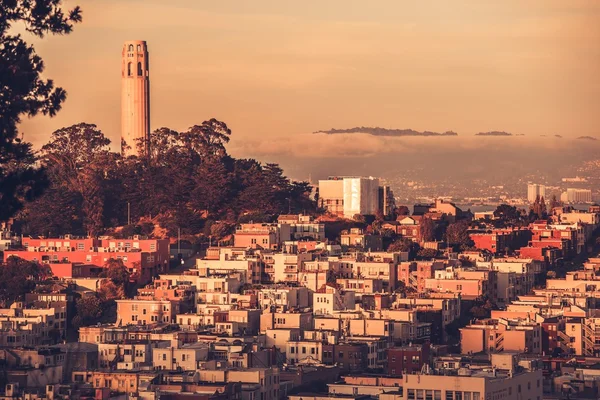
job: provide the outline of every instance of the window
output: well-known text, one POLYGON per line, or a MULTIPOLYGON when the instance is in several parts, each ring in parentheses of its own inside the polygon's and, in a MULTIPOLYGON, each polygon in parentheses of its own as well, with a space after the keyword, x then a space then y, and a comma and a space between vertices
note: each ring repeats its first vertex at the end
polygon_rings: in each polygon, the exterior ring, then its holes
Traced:
POLYGON ((133 52, 134 51, 134 47, 133 44, 130 44, 128 48, 129 53, 130 52, 133 52))
POLYGON ((127 66, 127 76, 132 76, 132 64, 130 61, 127 66))
POLYGON ((141 52, 142 51, 141 46, 139 43, 137 46, 137 52, 141 52))
POLYGON ((141 62, 138 62, 137 65, 137 75, 139 76, 143 76, 143 73, 142 66, 141 62))

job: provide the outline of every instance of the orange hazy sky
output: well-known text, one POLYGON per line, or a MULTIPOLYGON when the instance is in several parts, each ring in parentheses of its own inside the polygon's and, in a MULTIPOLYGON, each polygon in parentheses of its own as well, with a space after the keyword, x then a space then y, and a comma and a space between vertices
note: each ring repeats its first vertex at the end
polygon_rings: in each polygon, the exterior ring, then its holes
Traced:
POLYGON ((70 35, 33 41, 46 63, 46 75, 68 91, 68 100, 56 118, 37 117, 21 125, 26 138, 38 145, 45 143, 54 129, 84 121, 96 124, 117 144, 120 133, 120 59, 122 42, 132 39, 147 40, 150 53, 151 95, 151 129, 166 126, 181 130, 212 117, 225 121, 232 128, 237 144, 247 141, 253 145, 333 127, 374 126, 440 131, 453 130, 466 137, 480 131, 501 130, 529 135, 599 136, 600 108, 600 0, 391 0, 387 1, 341 0, 243 0, 233 1, 175 0, 69 0, 67 6, 78 4, 83 8, 83 20, 70 35))

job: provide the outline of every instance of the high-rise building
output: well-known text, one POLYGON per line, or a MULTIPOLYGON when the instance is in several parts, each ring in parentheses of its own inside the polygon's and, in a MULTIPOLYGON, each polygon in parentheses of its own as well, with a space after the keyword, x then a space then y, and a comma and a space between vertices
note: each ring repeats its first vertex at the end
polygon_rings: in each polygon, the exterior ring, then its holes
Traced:
POLYGON ((538 196, 541 198, 541 197, 545 197, 545 187, 544 185, 536 184, 528 184, 527 198, 530 203, 536 202, 535 201, 538 196))
POLYGON ((380 194, 385 192, 380 190, 378 178, 368 177, 330 177, 328 180, 319 180, 319 206, 326 209, 331 213, 348 218, 352 218, 355 214, 366 215, 375 215, 380 209, 382 202, 380 199, 380 194))
POLYGON ((149 74, 149 61, 146 41, 126 41, 123 47, 121 73, 122 71, 121 118, 121 149, 124 155, 139 155, 148 150, 148 145, 150 129, 150 97, 149 74))
POLYGON ((591 190, 587 189, 582 189, 568 188, 566 192, 566 201, 573 204, 588 203, 592 203, 592 195, 591 190))

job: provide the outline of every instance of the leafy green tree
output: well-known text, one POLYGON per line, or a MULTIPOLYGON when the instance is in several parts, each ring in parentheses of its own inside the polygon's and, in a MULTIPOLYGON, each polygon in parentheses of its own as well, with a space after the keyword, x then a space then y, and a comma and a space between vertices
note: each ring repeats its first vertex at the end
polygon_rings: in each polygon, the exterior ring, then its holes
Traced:
POLYGON ((552 211, 554 208, 562 206, 562 202, 561 202, 557 199, 556 195, 552 195, 549 206, 552 211))
POLYGON ((105 217, 105 204, 107 196, 114 189, 109 185, 110 179, 115 179, 116 160, 108 148, 110 141, 94 125, 82 123, 54 131, 49 142, 41 148, 41 163, 49 173, 50 186, 45 194, 26 207, 27 219, 32 222, 33 233, 89 233, 94 235, 100 232, 107 223, 108 217, 105 217))
POLYGON ((45 185, 43 171, 37 168, 31 145, 18 137, 18 126, 23 116, 33 116, 39 113, 54 116, 66 98, 66 92, 62 89, 54 86, 53 80, 43 80, 44 63, 41 58, 37 55, 33 46, 27 44, 21 35, 10 33, 13 25, 24 26, 26 31, 40 38, 47 34, 67 34, 71 32, 73 24, 81 21, 80 8, 76 7, 67 12, 63 11, 60 0, 39 0, 34 2, 22 0, 5 0, 0 3, 0 89, 0 155, 0 220, 7 220, 22 208, 24 201, 36 197, 45 185))
POLYGON ((410 239, 404 238, 397 240, 390 244, 390 245, 387 250, 390 252, 409 252, 413 251, 414 247, 414 244, 410 239))
POLYGON ((130 274, 128 270, 123 263, 122 259, 117 259, 111 258, 106 262, 104 266, 104 270, 101 275, 103 277, 109 278, 113 283, 119 286, 126 286, 130 279, 130 274))
POLYGON ((517 224, 521 219, 521 214, 517 208, 513 206, 506 204, 500 204, 494 212, 494 216, 504 222, 512 224, 517 224))
POLYGON ((106 280, 102 282, 100 287, 97 291, 98 296, 103 303, 113 301, 117 299, 121 299, 126 297, 125 293, 125 289, 123 285, 119 285, 115 284, 112 280, 106 280))
POLYGON ((35 287, 35 281, 41 279, 51 276, 50 270, 45 266, 16 257, 12 256, 7 259, 5 263, 0 263, 0 303, 5 307, 9 306, 15 301, 22 298, 25 294, 31 292, 35 287))
POLYGON ((420 238, 419 238, 421 242, 429 242, 435 240, 435 225, 432 219, 428 217, 423 217, 420 223, 420 238))
POLYGON ((359 223, 365 223, 366 221, 366 219, 364 215, 359 214, 355 214, 353 217, 353 220, 359 223))
POLYGON ((251 218, 258 222, 257 215, 267 221, 280 214, 290 212, 313 213, 317 204, 309 198, 313 188, 306 182, 292 182, 277 164, 262 164, 252 159, 236 159, 228 155, 225 147, 231 133, 225 123, 212 119, 181 133, 163 127, 151 133, 146 157, 131 156, 124 158, 108 149, 109 141, 94 125, 81 124, 55 131, 51 140, 42 150, 42 163, 51 173, 51 183, 47 193, 27 207, 22 216, 27 233, 55 235, 68 233, 96 235, 111 228, 128 224, 118 235, 125 236, 139 233, 142 228, 138 221, 151 221, 149 233, 154 232, 154 223, 171 235, 175 235, 181 229, 183 235, 210 234, 207 222, 217 220, 235 223, 238 219, 251 218))
POLYGON ((473 242, 470 237, 468 232, 469 226, 469 221, 461 220, 450 224, 447 228, 446 233, 446 237, 448 242, 451 246, 458 247, 463 250, 467 249, 473 246, 473 242))
POLYGON ((91 325, 97 323, 101 317, 103 313, 102 302, 99 297, 94 295, 92 296, 87 296, 77 300, 76 303, 76 315, 72 321, 73 326, 78 327, 91 325))
POLYGON ((410 211, 408 207, 406 206, 401 205, 401 206, 396 207, 393 212, 396 217, 396 219, 400 219, 406 216, 410 215, 410 211))
POLYGON ((433 259, 437 256, 438 252, 436 249, 428 248, 421 248, 417 253, 417 257, 423 259, 428 260, 433 259))

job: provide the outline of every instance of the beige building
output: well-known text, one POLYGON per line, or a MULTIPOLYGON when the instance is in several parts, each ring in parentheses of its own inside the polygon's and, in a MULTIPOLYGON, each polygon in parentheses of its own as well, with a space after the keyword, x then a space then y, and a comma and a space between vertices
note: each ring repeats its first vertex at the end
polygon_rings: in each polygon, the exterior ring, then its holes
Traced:
POLYGON ((492 352, 513 351, 523 353, 542 354, 542 329, 541 324, 527 319, 513 318, 515 319, 500 318, 496 320, 491 319, 480 321, 461 329, 461 352, 464 354, 474 354, 482 352, 492 352))
POLYGON ((268 329, 290 329, 294 328, 303 329, 311 329, 313 326, 313 314, 309 311, 305 312, 264 312, 260 318, 260 331, 264 332, 268 329))
POLYGON ((128 324, 141 325, 161 323, 172 323, 177 312, 176 303, 168 300, 148 300, 126 299, 121 300, 116 300, 117 306, 117 324, 128 325, 128 324))
POLYGON ((128 41, 123 44, 121 73, 122 77, 121 102, 121 147, 124 155, 139 155, 138 146, 142 146, 144 152, 148 151, 150 128, 150 99, 149 62, 146 41, 128 41))
POLYGON ((307 287, 274 287, 272 288, 263 288, 258 292, 257 297, 259 308, 264 310, 274 306, 283 306, 289 308, 304 308, 310 306, 311 296, 307 287))
POLYGON ((152 349, 149 343, 100 343, 98 346, 98 362, 100 368, 115 368, 119 362, 122 362, 134 364, 150 364, 152 357, 152 349))
POLYGON ((379 293, 383 291, 383 281, 379 279, 346 278, 338 278, 335 282, 339 285, 346 291, 354 291, 357 295, 379 293))
POLYGON ((279 328, 277 329, 267 329, 265 333, 265 347, 270 348, 274 347, 278 349, 281 353, 286 353, 287 347, 288 342, 291 342, 300 340, 301 330, 297 328, 279 328))
POLYGON ((394 329, 394 321, 382 319, 352 319, 348 321, 349 325, 349 332, 352 337, 357 336, 376 336, 390 339, 393 337, 394 329))
POLYGON ((279 392, 279 369, 275 368, 251 368, 247 369, 203 370, 197 371, 200 381, 205 382, 238 382, 249 385, 259 385, 256 395, 259 395, 252 400, 278 400, 280 395, 279 392))
POLYGON ((183 371, 194 371, 200 368, 200 363, 204 361, 208 360, 209 350, 209 345, 202 343, 194 343, 196 344, 186 345, 179 348, 175 347, 161 348, 155 348, 152 352, 152 361, 154 369, 160 370, 183 371))
POLYGON ((308 360, 322 362, 323 358, 323 342, 319 340, 301 340, 297 341, 289 341, 286 346, 286 360, 288 363, 295 364, 302 361, 308 360))
POLYGON ((542 400, 543 396, 542 370, 512 374, 494 372, 490 371, 475 371, 469 376, 457 376, 410 374, 404 375, 402 384, 403 390, 407 399, 461 399, 465 400, 512 399, 542 400))

